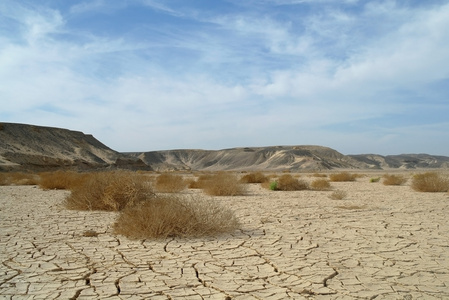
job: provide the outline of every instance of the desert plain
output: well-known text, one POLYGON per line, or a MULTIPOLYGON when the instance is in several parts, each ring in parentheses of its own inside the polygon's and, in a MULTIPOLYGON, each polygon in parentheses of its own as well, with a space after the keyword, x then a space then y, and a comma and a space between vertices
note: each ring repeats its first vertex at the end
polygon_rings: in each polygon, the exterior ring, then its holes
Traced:
MULTIPOLYGON (((0 186, 0 299, 268 299, 449 299, 449 193, 426 193, 414 191, 410 186, 410 180, 399 186, 387 186, 379 182, 370 182, 370 178, 385 174, 370 172, 352 182, 331 182, 333 190, 344 190, 348 195, 342 200, 329 199, 330 191, 271 191, 258 184, 247 184, 247 192, 244 196, 222 197, 203 196, 233 210, 241 223, 240 229, 232 233, 213 237, 131 240, 113 233, 112 225, 117 217, 116 212, 81 211, 67 210, 62 203, 70 192, 63 190, 43 190, 36 186, 0 186)), ((187 189, 184 194, 202 194, 201 190, 187 189)), ((301 174, 301 178, 311 182, 312 174, 301 174)), ((412 176, 411 172, 404 172, 404 176, 412 176)))

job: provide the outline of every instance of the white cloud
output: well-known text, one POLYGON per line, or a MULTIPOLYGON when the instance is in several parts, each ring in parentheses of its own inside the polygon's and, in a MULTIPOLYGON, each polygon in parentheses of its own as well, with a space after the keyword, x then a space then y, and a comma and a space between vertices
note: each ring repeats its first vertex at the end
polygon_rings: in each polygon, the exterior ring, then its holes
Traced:
POLYGON ((313 94, 318 95, 323 91, 350 91, 357 95, 364 94, 368 92, 375 93, 381 90, 396 88, 415 88, 416 84, 423 85, 433 81, 449 77, 449 71, 440 66, 449 64, 449 56, 444 45, 449 45, 449 5, 441 8, 422 13, 411 12, 407 21, 395 30, 377 39, 369 41, 348 58, 338 59, 325 58, 325 54, 317 55, 317 57, 311 57, 307 64, 296 70, 277 71, 273 73, 270 82, 255 88, 262 94, 268 96, 289 96, 302 97, 313 94))
POLYGON ((170 8, 169 6, 164 3, 164 1, 156 0, 136 0, 139 2, 148 7, 150 7, 155 10, 170 14, 171 15, 180 17, 185 16, 185 13, 184 13, 179 10, 170 8))
MULTIPOLYGON (((144 40, 122 36, 99 36, 92 32, 83 32, 69 27, 61 12, 50 9, 31 9, 16 5, 12 17, 21 27, 19 38, 4 34, 0 39, 0 97, 7 100, 0 116, 16 121, 63 127, 93 133, 111 148, 130 151, 177 148, 222 148, 238 146, 311 143, 342 147, 336 150, 355 153, 369 147, 386 149, 396 137, 405 145, 413 130, 421 135, 428 135, 433 131, 445 136, 441 122, 433 125, 430 119, 427 129, 420 130, 412 126, 378 127, 366 133, 328 130, 338 124, 358 124, 375 119, 381 120, 388 113, 402 114, 419 106, 406 102, 408 94, 425 95, 428 84, 449 78, 449 56, 446 50, 449 43, 449 5, 423 9, 404 8, 387 1, 364 5, 358 14, 331 7, 300 19, 283 19, 267 14, 259 15, 255 12, 240 12, 232 14, 183 14, 183 18, 191 18, 198 27, 192 31, 177 27, 159 28, 161 39, 148 38, 144 40), (355 138, 362 147, 350 152, 354 144, 349 138, 355 138), (387 29, 376 26, 387 20, 394 19, 387 29), (64 34, 67 38, 59 40, 56 34, 64 34), (187 57, 187 50, 195 53, 187 57), (384 19, 376 22, 380 14, 384 19)), ((103 0, 76 4, 69 9, 71 15, 101 12, 107 5, 103 0)), ((181 13, 161 2, 143 1, 146 5, 175 17, 181 13)), ((0 5, 0 12, 6 14, 10 10, 0 5)), ((276 1, 277 5, 291 3, 296 1, 276 1)))
POLYGON ((85 1, 75 4, 70 7, 69 11, 71 15, 77 15, 93 13, 110 14, 124 8, 128 5, 128 1, 117 1, 95 0, 88 0, 90 1, 85 1))
POLYGON ((5 2, 0 8, 0 13, 7 18, 14 20, 17 24, 21 25, 22 37, 28 44, 32 45, 39 41, 50 34, 57 33, 64 24, 63 18, 58 11, 46 8, 29 6, 22 6, 13 2, 5 2))

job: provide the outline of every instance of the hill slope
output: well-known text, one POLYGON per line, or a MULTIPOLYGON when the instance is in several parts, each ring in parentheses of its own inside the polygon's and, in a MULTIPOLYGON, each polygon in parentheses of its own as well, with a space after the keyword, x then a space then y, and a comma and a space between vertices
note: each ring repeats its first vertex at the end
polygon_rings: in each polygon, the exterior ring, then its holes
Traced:
POLYGON ((125 156, 111 149, 97 140, 91 135, 87 135, 81 132, 64 129, 31 125, 10 123, 0 123, 0 170, 9 170, 22 169, 29 170, 42 170, 58 168, 87 169, 94 169, 121 166, 122 167, 148 167, 140 161, 125 156))
POLYGON ((220 150, 171 150, 129 153, 120 153, 111 149, 90 135, 65 129, 12 123, 0 123, 0 171, 17 170, 29 170, 74 169, 78 170, 93 169, 112 169, 116 168, 137 170, 138 169, 163 171, 172 170, 206 170, 210 171, 229 170, 271 170, 275 171, 288 170, 294 171, 307 170, 354 169, 385 169, 449 168, 449 157, 424 154, 411 154, 383 156, 374 154, 350 155, 344 155, 331 148, 319 146, 279 146, 235 148, 220 150))
POLYGON ((437 156, 426 154, 412 154, 390 155, 384 156, 373 154, 365 154, 361 155, 347 155, 350 157, 363 163, 367 164, 368 168, 375 169, 393 169, 397 168, 404 169, 435 168, 449 168, 449 157, 443 156, 437 156))
POLYGON ((156 170, 207 170, 211 171, 226 170, 284 170, 288 169, 294 171, 309 169, 318 170, 340 168, 364 168, 368 166, 364 163, 346 156, 330 148, 318 146, 276 146, 272 147, 235 148, 220 150, 176 150, 156 151, 140 153, 131 153, 134 157, 138 157, 147 164, 152 166, 156 170))

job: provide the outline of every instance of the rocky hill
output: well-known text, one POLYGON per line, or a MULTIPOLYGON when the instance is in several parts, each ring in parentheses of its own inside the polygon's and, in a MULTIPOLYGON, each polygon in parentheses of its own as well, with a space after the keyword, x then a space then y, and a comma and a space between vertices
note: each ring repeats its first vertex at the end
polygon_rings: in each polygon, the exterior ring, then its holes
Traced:
POLYGON ((384 156, 373 154, 364 154, 362 155, 349 155, 349 157, 366 164, 367 168, 374 169, 417 169, 424 168, 422 169, 441 168, 449 168, 449 157, 443 156, 437 156, 426 154, 412 154, 390 155, 384 156))
POLYGON ((374 154, 344 155, 333 149, 321 146, 280 146, 235 148, 220 150, 172 150, 126 153, 120 153, 111 149, 90 135, 81 132, 58 128, 9 123, 0 123, 0 171, 17 170, 47 170, 64 168, 79 170, 102 169, 121 169, 166 171, 171 170, 206 170, 210 171, 229 170, 241 171, 246 170, 296 171, 307 170, 313 171, 337 169, 375 169, 379 170, 400 169, 436 168, 449 168, 449 157, 424 154, 410 154, 382 156, 374 154))
POLYGON ((321 146, 274 146, 270 147, 256 147, 236 148, 220 150, 175 150, 155 151, 139 153, 129 153, 132 157, 139 158, 154 169, 159 171, 176 170, 207 170, 211 171, 226 170, 271 170, 275 171, 288 170, 292 171, 311 170, 315 171, 337 169, 370 169, 374 170, 405 169, 449 168, 449 157, 424 154, 409 154, 384 156, 371 154, 351 155, 344 155, 333 149, 321 146))
POLYGON ((87 135, 81 132, 58 128, 46 127, 22 124, 8 123, 0 123, 0 170, 6 171, 11 170, 27 170, 38 171, 64 168, 77 170, 111 168, 129 168, 134 169, 138 168, 151 169, 140 160, 124 155, 109 148, 96 139, 91 135, 87 135))
POLYGON ((207 170, 211 171, 226 170, 287 170, 295 171, 308 169, 309 170, 325 170, 339 168, 366 168, 366 164, 350 157, 344 155, 330 148, 318 146, 276 146, 272 147, 256 147, 236 148, 220 150, 176 150, 156 151, 140 153, 128 153, 134 157, 139 158, 147 164, 152 166, 156 170, 207 170))

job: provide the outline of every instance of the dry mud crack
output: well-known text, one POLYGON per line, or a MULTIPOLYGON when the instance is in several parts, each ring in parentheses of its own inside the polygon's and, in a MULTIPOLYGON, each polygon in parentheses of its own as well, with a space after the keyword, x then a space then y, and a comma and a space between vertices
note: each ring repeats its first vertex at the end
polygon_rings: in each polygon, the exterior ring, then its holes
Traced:
POLYGON ((274 299, 449 299, 449 226, 447 221, 449 201, 447 194, 414 193, 409 186, 391 187, 359 181, 354 183, 336 183, 335 187, 348 191, 348 199, 336 201, 328 198, 329 192, 274 192, 263 190, 257 185, 250 185, 251 191, 248 196, 223 198, 210 198, 234 209, 243 224, 241 230, 231 235, 215 238, 132 241, 112 234, 111 226, 117 216, 113 213, 68 211, 60 205, 67 195, 66 191, 45 191, 29 186, 0 186, 0 299, 274 299))

